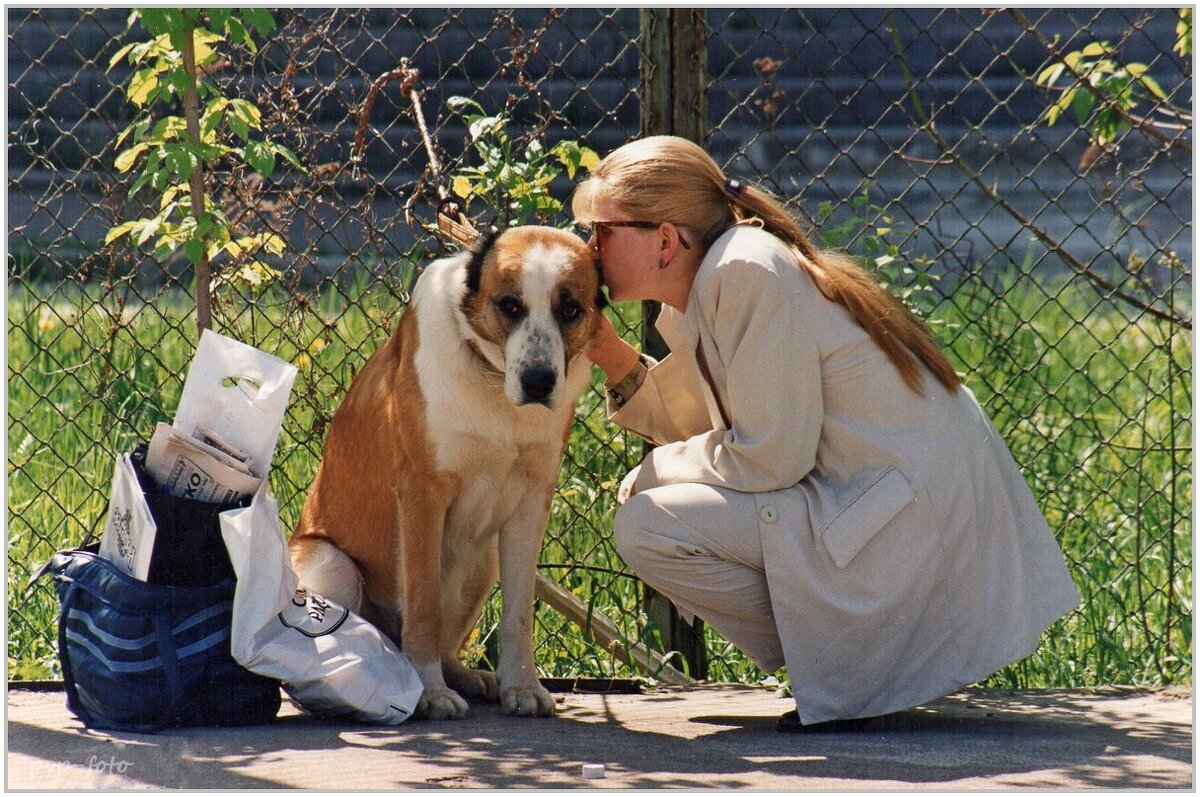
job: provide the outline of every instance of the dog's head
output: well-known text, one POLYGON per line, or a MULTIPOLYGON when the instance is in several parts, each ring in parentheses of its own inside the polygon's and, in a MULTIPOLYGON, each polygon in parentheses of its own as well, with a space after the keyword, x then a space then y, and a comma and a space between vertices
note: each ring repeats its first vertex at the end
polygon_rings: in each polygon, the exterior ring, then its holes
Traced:
POLYGON ((514 406, 536 403, 554 409, 564 400, 567 372, 571 366, 588 368, 586 361, 580 359, 599 325, 599 313, 605 302, 593 253, 576 235, 550 227, 523 226, 483 236, 472 252, 466 271, 466 290, 460 307, 476 336, 499 351, 503 364, 505 395, 514 406))

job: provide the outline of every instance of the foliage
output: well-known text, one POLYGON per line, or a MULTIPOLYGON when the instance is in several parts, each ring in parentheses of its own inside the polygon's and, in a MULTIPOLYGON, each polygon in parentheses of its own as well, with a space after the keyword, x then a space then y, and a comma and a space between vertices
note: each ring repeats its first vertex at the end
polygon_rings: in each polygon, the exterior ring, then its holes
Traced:
POLYGON ((546 223, 562 210, 564 204, 550 193, 551 182, 565 169, 568 177, 574 179, 577 172, 590 170, 600 161, 596 152, 574 140, 564 140, 549 149, 539 138, 511 137, 508 131, 509 119, 504 113, 489 115, 477 101, 457 95, 447 101, 447 109, 462 116, 468 127, 469 140, 480 160, 477 166, 461 166, 451 177, 451 190, 465 202, 469 214, 471 202, 478 199, 505 226, 535 222, 546 223))
POLYGON ((838 220, 834 219, 837 206, 831 201, 819 203, 815 220, 825 246, 845 250, 865 263, 875 274, 882 284, 918 314, 928 316, 936 304, 938 297, 932 285, 939 277, 931 272, 932 259, 924 255, 913 257, 902 251, 900 243, 905 233, 903 227, 880 206, 870 200, 870 185, 864 185, 861 191, 850 199, 850 214, 838 220))
POLYGON ((1176 26, 1176 35, 1177 39, 1172 51, 1185 58, 1192 56, 1192 28, 1193 8, 1183 8, 1178 11, 1178 20, 1176 26))
POLYGON ((157 193, 157 213, 114 225, 105 238, 106 245, 128 235, 136 246, 153 241, 157 258, 162 260, 181 249, 194 266, 224 254, 234 266, 229 277, 254 285, 279 274, 262 260, 264 254, 279 255, 286 246, 282 237, 271 231, 253 233, 235 226, 204 187, 198 197, 190 184, 194 175, 226 163, 246 167, 264 178, 272 176, 279 156, 303 171, 295 155, 287 148, 262 136, 262 112, 248 100, 227 97, 206 76, 220 67, 223 58, 217 47, 227 44, 257 50, 251 30, 264 35, 275 27, 270 13, 263 9, 151 9, 134 10, 129 25, 138 20, 153 38, 123 46, 110 60, 109 70, 125 59, 134 69, 125 88, 128 99, 139 109, 139 115, 117 138, 116 147, 127 146, 116 155, 115 169, 123 174, 140 165, 142 170, 129 191, 130 199, 145 187, 157 193), (176 103, 183 103, 192 88, 203 107, 192 130, 185 116, 165 112, 176 103), (194 52, 194 72, 190 72, 184 55, 189 43, 194 52))
MULTIPOLYGON (((1190 118, 1188 111, 1171 105, 1168 95, 1151 75, 1147 63, 1122 63, 1109 41, 1091 42, 1083 48, 1069 53, 1046 67, 1038 74, 1035 83, 1048 89, 1062 90, 1062 94, 1045 112, 1043 117, 1047 125, 1054 125, 1063 114, 1072 110, 1079 125, 1087 126, 1090 140, 1096 147, 1107 148, 1115 144, 1124 132, 1149 120, 1135 117, 1134 112, 1141 114, 1167 112, 1176 118, 1190 118)), ((1181 9, 1179 13, 1174 51, 1184 58, 1191 54, 1191 9, 1181 9)))

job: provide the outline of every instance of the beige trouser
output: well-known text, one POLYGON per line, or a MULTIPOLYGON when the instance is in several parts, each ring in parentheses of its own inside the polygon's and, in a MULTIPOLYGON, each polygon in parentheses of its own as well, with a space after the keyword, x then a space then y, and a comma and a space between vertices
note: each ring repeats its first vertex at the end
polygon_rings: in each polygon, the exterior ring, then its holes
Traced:
POLYGON ((656 487, 634 495, 617 510, 613 527, 616 546, 623 559, 646 584, 670 598, 687 620, 696 615, 709 623, 768 673, 784 665, 784 656, 774 618, 764 567, 756 505, 753 495, 701 484, 680 484, 656 487))

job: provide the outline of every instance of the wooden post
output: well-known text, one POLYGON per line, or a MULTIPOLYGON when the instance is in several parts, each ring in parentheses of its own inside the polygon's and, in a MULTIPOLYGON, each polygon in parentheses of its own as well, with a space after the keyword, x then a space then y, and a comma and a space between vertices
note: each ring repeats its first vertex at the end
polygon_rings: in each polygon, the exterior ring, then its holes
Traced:
MULTIPOLYGON (((676 135, 704 145, 707 131, 705 92, 707 83, 706 32, 704 9, 658 8, 640 10, 640 127, 642 136, 665 134, 676 135)), ((665 652, 680 652, 693 679, 707 678, 707 652, 705 647, 703 622, 698 618, 691 624, 685 622, 668 599, 647 586, 645 590, 645 610, 650 621, 660 629, 665 652)), ((657 358, 664 357, 668 350, 652 324, 660 309, 657 302, 644 302, 643 351, 657 358)))

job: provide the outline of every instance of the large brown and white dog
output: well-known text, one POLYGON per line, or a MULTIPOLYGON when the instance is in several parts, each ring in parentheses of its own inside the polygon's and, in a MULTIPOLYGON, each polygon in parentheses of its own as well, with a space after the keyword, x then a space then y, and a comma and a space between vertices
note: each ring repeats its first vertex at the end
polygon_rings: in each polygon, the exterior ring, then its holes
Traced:
POLYGON ((583 353, 597 327, 602 296, 594 257, 586 245, 571 233, 544 227, 520 227, 486 237, 474 250, 433 262, 420 278, 395 333, 358 373, 331 423, 323 458, 289 547, 300 583, 361 613, 397 642, 418 670, 425 688, 417 712, 434 719, 466 716, 464 696, 498 700, 505 714, 552 715, 555 703, 538 681, 532 651, 532 613, 536 566, 563 449, 574 415, 574 402, 589 380, 590 364, 583 353), (502 596, 499 662, 496 673, 468 669, 458 657, 500 572, 502 596))

